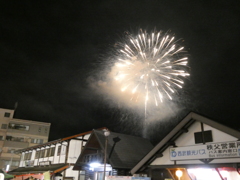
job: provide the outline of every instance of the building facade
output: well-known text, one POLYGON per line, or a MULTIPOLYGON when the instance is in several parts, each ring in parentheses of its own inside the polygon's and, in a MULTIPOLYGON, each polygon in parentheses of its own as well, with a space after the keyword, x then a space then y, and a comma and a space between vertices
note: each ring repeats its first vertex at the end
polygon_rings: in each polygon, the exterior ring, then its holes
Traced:
POLYGON ((15 175, 14 180, 20 180, 30 178, 32 177, 36 179, 46 179, 46 173, 53 179, 60 175, 62 180, 63 179, 71 180, 76 179, 83 180, 85 176, 85 171, 74 171, 72 170, 78 157, 82 151, 92 131, 82 133, 61 139, 59 139, 42 144, 22 149, 14 152, 19 154, 21 158, 20 161, 19 167, 9 172, 9 174, 15 175))
POLYGON ((164 179, 173 180, 181 179, 188 180, 240 180, 240 132, 210 119, 195 113, 191 112, 168 134, 140 161, 135 166, 131 171, 131 175, 140 176, 146 173, 153 180, 166 180, 164 179))
POLYGON ((19 119, 14 118, 14 110, 0 108, 0 168, 5 170, 8 171, 16 168, 19 166, 20 156, 15 154, 15 151, 32 146, 39 144, 42 144, 48 142, 49 135, 50 129, 50 123, 35 121, 19 119))

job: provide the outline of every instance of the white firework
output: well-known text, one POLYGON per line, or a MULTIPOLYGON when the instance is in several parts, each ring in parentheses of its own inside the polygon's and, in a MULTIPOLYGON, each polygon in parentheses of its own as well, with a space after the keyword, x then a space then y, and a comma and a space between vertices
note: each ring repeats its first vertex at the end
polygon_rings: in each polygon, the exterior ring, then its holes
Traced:
POLYGON ((114 76, 114 79, 119 83, 122 93, 131 93, 131 100, 136 101, 144 100, 146 109, 147 104, 153 103, 157 106, 166 99, 172 100, 172 94, 183 87, 185 77, 191 75, 186 70, 188 59, 185 55, 184 47, 179 45, 173 36, 159 32, 154 32, 149 34, 146 32, 141 31, 137 36, 128 35, 125 43, 118 44, 120 47, 116 49, 117 53, 113 60, 117 60, 114 66, 117 72, 114 76))

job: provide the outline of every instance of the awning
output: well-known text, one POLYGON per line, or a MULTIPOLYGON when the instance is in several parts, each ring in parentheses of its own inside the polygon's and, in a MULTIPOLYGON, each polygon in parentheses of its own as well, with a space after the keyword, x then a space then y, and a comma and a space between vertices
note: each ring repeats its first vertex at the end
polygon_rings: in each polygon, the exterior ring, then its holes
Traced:
POLYGON ((4 172, 4 171, 0 169, 0 173, 4 174, 4 179, 13 179, 14 177, 14 175, 9 174, 4 172))
POLYGON ((18 168, 8 172, 10 174, 18 176, 22 176, 28 174, 33 174, 42 173, 48 171, 50 171, 50 173, 55 173, 63 171, 69 167, 69 164, 51 164, 53 165, 43 166, 26 167, 20 167, 18 168))

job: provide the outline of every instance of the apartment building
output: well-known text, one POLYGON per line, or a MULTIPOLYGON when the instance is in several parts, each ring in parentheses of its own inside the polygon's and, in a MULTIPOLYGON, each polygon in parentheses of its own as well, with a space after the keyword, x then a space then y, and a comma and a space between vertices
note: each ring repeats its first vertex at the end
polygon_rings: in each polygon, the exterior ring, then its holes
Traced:
POLYGON ((14 118, 14 110, 0 108, 0 168, 8 171, 16 168, 19 166, 20 156, 15 154, 15 151, 32 146, 48 142, 49 135, 50 129, 50 123, 28 120, 18 119, 14 118))

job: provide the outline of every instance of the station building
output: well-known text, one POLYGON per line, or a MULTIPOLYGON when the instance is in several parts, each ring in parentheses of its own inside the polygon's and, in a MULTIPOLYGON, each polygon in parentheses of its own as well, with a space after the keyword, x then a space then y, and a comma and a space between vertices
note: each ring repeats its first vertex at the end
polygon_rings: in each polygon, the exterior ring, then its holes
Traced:
POLYGON ((240 132, 234 129, 228 127, 210 119, 195 113, 191 112, 172 130, 141 160, 131 169, 131 174, 138 177, 145 176, 149 176, 153 180, 240 180, 240 132))

